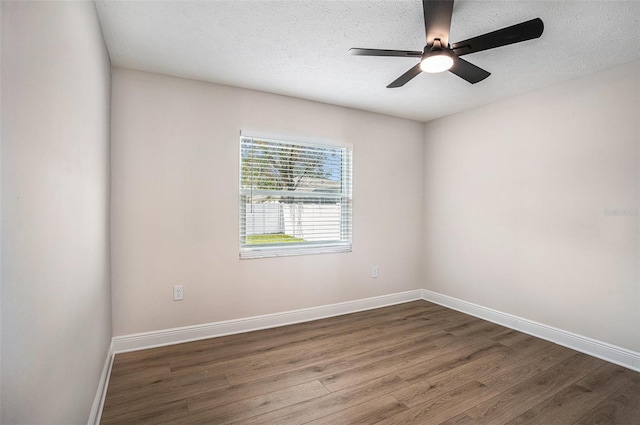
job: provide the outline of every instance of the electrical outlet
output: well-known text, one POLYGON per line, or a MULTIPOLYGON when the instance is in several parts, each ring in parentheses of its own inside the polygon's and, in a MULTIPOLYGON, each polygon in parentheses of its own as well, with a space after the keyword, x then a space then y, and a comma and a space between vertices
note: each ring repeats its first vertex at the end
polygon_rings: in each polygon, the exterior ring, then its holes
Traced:
POLYGON ((373 278, 377 278, 378 276, 378 268, 377 266, 373 266, 371 270, 371 277, 373 278))
POLYGON ((183 285, 177 285, 173 286, 173 300, 175 301, 179 301, 184 299, 184 290, 183 285))

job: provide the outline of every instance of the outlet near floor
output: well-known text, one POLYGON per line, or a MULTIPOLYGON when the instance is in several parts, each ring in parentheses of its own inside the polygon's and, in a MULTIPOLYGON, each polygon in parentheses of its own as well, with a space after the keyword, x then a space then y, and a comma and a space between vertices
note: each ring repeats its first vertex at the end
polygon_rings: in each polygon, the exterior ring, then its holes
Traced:
POLYGON ((173 286, 173 300, 175 301, 179 301, 184 299, 184 290, 183 285, 177 285, 173 286))

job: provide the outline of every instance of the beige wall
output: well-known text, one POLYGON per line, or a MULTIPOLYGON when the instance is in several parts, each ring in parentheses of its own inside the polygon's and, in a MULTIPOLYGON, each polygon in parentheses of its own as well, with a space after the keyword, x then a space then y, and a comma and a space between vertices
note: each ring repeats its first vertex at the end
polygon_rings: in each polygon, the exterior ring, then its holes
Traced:
POLYGON ((427 289, 640 352, 639 182, 640 178, 640 62, 635 62, 483 107, 430 122, 425 127, 424 280, 427 289), (627 210, 627 216, 609 216, 604 210, 627 210))
POLYGON ((111 214, 113 322, 114 336, 317 306, 420 288, 423 124, 385 116, 259 92, 116 68, 113 72, 112 121, 112 195, 111 214), (354 169, 353 252, 348 253, 247 260, 238 260, 238 187, 239 131, 255 131, 294 140, 320 140, 354 144, 354 169), (184 284, 185 301, 172 302, 172 285, 184 284), (373 280, 370 275, 372 265, 379 266, 379 277, 373 280))
POLYGON ((2 1, 2 118, 1 127, 2 155, 1 174, 2 196, 2 289, 1 324, 2 346, 2 415, 0 422, 4 424, 86 424, 111 338, 108 229, 110 66, 93 2, 8 2, 2 1))

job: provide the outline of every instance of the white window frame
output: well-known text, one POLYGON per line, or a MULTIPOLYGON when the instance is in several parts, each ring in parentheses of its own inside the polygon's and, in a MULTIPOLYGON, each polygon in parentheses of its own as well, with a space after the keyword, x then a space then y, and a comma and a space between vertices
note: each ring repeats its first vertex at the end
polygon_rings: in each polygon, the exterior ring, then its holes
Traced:
POLYGON ((239 144, 239 259, 245 259, 313 254, 348 252, 352 252, 352 187, 353 159, 352 146, 348 145, 324 143, 312 143, 261 137, 254 137, 241 134, 239 144), (242 159, 243 141, 251 143, 255 140, 275 144, 293 145, 302 149, 307 148, 327 148, 341 153, 341 169, 340 192, 331 194, 313 192, 295 191, 261 190, 254 188, 243 187, 243 168, 242 159), (339 200, 340 212, 339 224, 340 228, 340 239, 328 241, 313 241, 261 244, 246 244, 247 220, 246 207, 251 204, 251 197, 260 195, 270 195, 300 198, 328 199, 339 200))

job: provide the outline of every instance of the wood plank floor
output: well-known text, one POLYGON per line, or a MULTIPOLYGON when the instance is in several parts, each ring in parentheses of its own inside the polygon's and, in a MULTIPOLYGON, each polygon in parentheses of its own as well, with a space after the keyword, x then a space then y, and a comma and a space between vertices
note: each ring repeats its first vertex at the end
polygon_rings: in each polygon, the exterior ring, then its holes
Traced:
POLYGON ((465 425, 505 424, 576 425, 599 424, 640 425, 640 374, 537 338, 424 301, 408 303, 290 326, 117 355, 114 361, 102 416, 101 424, 266 424, 270 425, 321 424, 432 424, 465 425))

